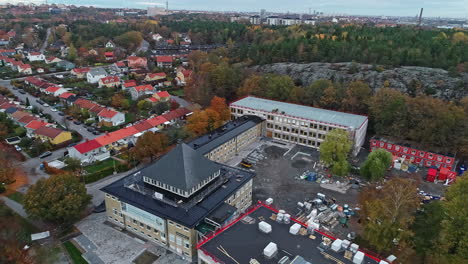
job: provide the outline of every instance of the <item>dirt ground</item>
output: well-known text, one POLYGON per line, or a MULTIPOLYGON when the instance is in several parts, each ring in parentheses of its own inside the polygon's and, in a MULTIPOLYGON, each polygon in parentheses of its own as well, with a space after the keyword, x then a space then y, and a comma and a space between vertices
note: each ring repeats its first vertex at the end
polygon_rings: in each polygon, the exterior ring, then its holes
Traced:
MULTIPOLYGON (((28 179, 25 173, 21 168, 17 167, 15 171, 15 177, 14 175, 15 182, 11 184, 6 186, 7 189, 5 193, 0 194, 1 195, 6 196, 12 193, 16 192, 17 189, 29 183, 28 179)), ((4 157, 14 164, 16 164, 24 160, 24 156, 20 153, 15 150, 14 147, 3 143, 0 143, 0 152, 5 153, 4 157)))

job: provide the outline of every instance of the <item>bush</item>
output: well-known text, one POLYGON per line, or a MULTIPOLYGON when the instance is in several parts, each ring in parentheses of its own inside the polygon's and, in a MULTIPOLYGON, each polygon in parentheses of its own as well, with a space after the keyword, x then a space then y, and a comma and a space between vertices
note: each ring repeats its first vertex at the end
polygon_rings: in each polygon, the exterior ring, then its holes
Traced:
POLYGON ((6 190, 6 189, 4 185, 5 184, 0 184, 0 194, 5 192, 6 190))
MULTIPOLYGON (((90 183, 95 182, 106 177, 114 173, 114 168, 112 165, 111 167, 107 167, 94 173, 89 174, 85 176, 85 181, 87 184, 90 183)), ((129 168, 128 164, 119 163, 115 165, 115 168, 117 172, 118 173, 127 171, 129 168)))

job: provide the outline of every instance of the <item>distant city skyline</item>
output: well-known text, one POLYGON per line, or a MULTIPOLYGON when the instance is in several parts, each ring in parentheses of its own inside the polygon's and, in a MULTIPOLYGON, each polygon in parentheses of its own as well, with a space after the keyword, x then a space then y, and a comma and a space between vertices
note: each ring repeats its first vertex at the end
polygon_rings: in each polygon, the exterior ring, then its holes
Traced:
MULTIPOLYGON (((430 17, 449 17, 468 18, 468 0, 410 0, 406 1, 398 0, 330 0, 325 2, 321 2, 308 0, 297 0, 288 2, 277 0, 239 0, 235 1, 229 0, 169 0, 169 9, 184 10, 228 11, 251 12, 260 11, 260 9, 265 9, 269 12, 292 13, 308 13, 309 9, 319 11, 328 14, 371 15, 396 16, 416 16, 419 12, 420 8, 424 7, 424 12, 423 16, 430 17)), ((154 1, 146 0, 48 0, 48 3, 55 3, 93 6, 100 7, 112 7, 117 8, 122 7, 147 9, 147 7, 154 6, 165 7, 165 0, 159 0, 154 1)), ((22 0, 0 0, 0 3, 15 2, 22 2, 22 0)), ((31 2, 39 2, 42 0, 32 0, 31 2)))

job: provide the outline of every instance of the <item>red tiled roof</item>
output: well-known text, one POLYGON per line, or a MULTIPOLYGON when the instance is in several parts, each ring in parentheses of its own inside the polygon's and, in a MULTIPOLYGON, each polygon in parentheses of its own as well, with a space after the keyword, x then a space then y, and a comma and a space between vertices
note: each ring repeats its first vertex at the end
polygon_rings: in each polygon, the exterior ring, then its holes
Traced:
POLYGON ((135 80, 129 80, 124 82, 124 87, 127 88, 133 87, 137 86, 137 84, 135 80))
POLYGON ((24 116, 17 121, 24 124, 27 124, 34 120, 36 120, 39 118, 30 115, 26 115, 24 116))
POLYGON ((166 73, 162 72, 158 73, 152 73, 148 74, 148 77, 152 79, 152 78, 159 77, 164 77, 164 78, 166 77, 166 73))
POLYGON ((53 56, 46 58, 47 61, 51 61, 57 58, 53 56))
POLYGON ((118 76, 106 76, 108 77, 101 78, 100 81, 105 84, 115 83, 120 82, 120 80, 118 76))
POLYGON ((44 91, 53 93, 55 92, 60 89, 61 89, 61 87, 55 86, 51 86, 49 87, 44 91))
POLYGON ((125 67, 126 66, 124 62, 122 61, 118 61, 120 62, 116 62, 115 65, 118 67, 125 67))
POLYGON ((142 132, 150 129, 154 127, 147 121, 145 120, 142 121, 132 126, 137 130, 137 131, 142 132))
POLYGON ((113 57, 114 55, 114 53, 112 52, 105 52, 105 56, 108 57, 113 57))
POLYGON ((97 142, 103 146, 107 145, 130 136, 137 134, 139 131, 137 130, 133 127, 127 127, 107 134, 99 137, 95 139, 97 142))
POLYGON ((192 72, 191 70, 182 70, 182 74, 183 74, 185 78, 187 78, 191 76, 192 72))
POLYGON ((90 109, 91 109, 98 105, 97 104, 89 100, 80 98, 73 103, 81 108, 90 109))
POLYGON ((173 60, 172 56, 157 56, 156 59, 157 62, 171 62, 171 64, 173 60))
POLYGON ((157 92, 156 95, 161 98, 171 97, 170 96, 170 94, 166 91, 159 91, 161 92, 157 92))
POLYGON ((95 149, 102 147, 102 145, 94 139, 92 140, 86 141, 75 146, 74 147, 76 150, 82 154, 86 153, 95 149))
POLYGON ((127 59, 127 60, 132 61, 137 61, 139 60, 146 61, 146 58, 142 57, 134 56, 129 56, 127 59))
MULTIPOLYGON (((16 111, 15 113, 11 114, 11 117, 17 120, 19 120, 25 116, 29 115, 29 113, 24 111, 16 111)), ((5 103, 0 105, 0 108, 5 109, 9 108, 11 104, 9 103, 5 103), (4 106, 5 104, 5 108, 4 106)))
POLYGON ((35 134, 45 136, 52 139, 56 137, 64 131, 60 129, 51 127, 42 126, 34 131, 35 134))
POLYGON ((174 40, 172 39, 168 39, 167 42, 169 44, 173 44, 174 42, 174 40))
POLYGON ((162 116, 158 116, 145 120, 149 123, 154 127, 155 127, 159 125, 163 124, 169 120, 166 119, 162 116))
POLYGON ((105 107, 100 106, 96 104, 95 106, 89 109, 89 111, 94 113, 97 114, 101 112, 101 111, 105 109, 105 107))
POLYGON ((86 73, 90 71, 90 68, 88 67, 84 68, 74 68, 72 71, 76 73, 86 73))
POLYGON ((1 104, 0 105, 0 109, 7 109, 11 107, 15 107, 16 105, 12 103, 6 102, 1 104))
POLYGON ((58 97, 65 99, 67 99, 72 96, 76 96, 75 95, 74 93, 66 92, 62 94, 58 97))
POLYGON ((50 124, 42 120, 34 120, 30 122, 24 127, 29 128, 35 130, 43 126, 46 126, 50 124))
POLYGON ((111 118, 115 116, 119 112, 109 109, 106 108, 104 109, 100 112, 99 112, 98 116, 100 116, 106 118, 111 118))
POLYGON ((163 115, 162 116, 168 120, 170 121, 173 120, 180 118, 192 112, 183 107, 181 108, 179 108, 163 115))
POLYGON ((154 102, 158 102, 159 100, 160 99, 153 97, 148 98, 146 99, 148 100, 154 103, 154 102))
POLYGON ((132 89, 135 89, 137 92, 150 91, 154 90, 154 87, 150 85, 139 85, 141 86, 137 86, 132 89))
POLYGON ((41 55, 43 54, 39 52, 30 52, 29 54, 34 56, 41 55))

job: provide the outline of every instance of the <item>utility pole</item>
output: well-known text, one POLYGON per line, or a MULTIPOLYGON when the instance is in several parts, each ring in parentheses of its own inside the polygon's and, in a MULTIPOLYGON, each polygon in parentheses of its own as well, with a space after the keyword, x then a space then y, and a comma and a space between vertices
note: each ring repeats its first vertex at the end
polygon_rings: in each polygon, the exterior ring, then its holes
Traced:
POLYGON ((166 0, 166 12, 167 14, 169 10, 168 7, 168 0, 166 0))

